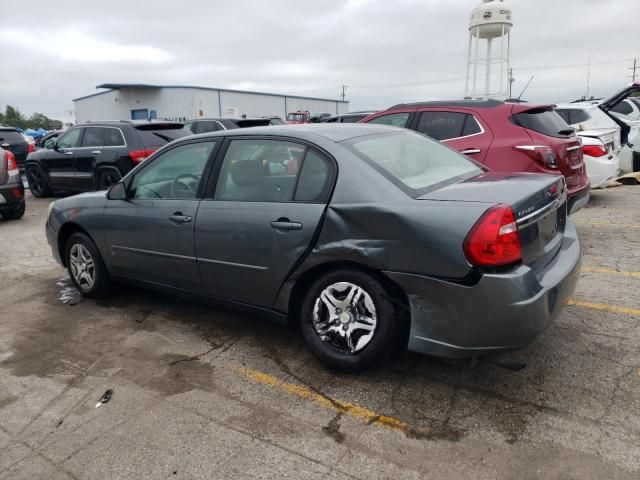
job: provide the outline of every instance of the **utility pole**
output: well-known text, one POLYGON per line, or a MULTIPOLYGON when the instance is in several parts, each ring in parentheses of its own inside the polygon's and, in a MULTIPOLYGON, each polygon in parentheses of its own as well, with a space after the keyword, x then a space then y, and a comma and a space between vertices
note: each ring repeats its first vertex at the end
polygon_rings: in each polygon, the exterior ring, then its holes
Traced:
POLYGON ((341 97, 343 102, 345 99, 347 86, 346 85, 342 85, 342 92, 341 97))
POLYGON ((629 76, 632 78, 632 82, 635 82, 636 78, 636 70, 640 69, 640 66, 637 66, 637 59, 635 58, 634 57, 633 66, 632 68, 629 68, 629 70, 632 70, 632 74, 629 76))
POLYGON ((590 89, 590 78, 591 64, 590 55, 589 53, 588 62, 587 78, 586 85, 586 97, 587 101, 589 99, 590 89))
POLYGON ((512 86, 515 80, 513 76, 513 68, 510 68, 509 71, 509 80, 508 78, 509 86, 509 99, 513 98, 512 95, 512 86))

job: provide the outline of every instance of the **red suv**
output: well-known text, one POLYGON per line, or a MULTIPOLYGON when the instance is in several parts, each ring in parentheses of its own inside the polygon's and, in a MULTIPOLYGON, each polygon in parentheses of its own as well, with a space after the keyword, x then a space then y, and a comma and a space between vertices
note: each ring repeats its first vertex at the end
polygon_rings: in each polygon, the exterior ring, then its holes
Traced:
POLYGON ((554 106, 523 103, 508 103, 496 100, 464 100, 460 101, 438 101, 397 105, 385 111, 379 112, 362 119, 359 123, 376 123, 404 127, 417 131, 449 145, 495 171, 508 172, 533 172, 559 174, 564 175, 567 184, 569 213, 574 213, 588 203, 590 186, 584 163, 580 141, 572 129, 554 110, 554 106))

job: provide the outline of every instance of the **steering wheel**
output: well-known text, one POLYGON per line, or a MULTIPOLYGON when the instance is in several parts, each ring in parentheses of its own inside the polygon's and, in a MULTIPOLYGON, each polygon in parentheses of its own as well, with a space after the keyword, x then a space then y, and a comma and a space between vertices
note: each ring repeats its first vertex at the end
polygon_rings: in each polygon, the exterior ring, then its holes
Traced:
POLYGON ((194 196, 200 181, 199 177, 193 174, 185 173, 176 177, 171 184, 170 189, 172 198, 190 198, 194 196))

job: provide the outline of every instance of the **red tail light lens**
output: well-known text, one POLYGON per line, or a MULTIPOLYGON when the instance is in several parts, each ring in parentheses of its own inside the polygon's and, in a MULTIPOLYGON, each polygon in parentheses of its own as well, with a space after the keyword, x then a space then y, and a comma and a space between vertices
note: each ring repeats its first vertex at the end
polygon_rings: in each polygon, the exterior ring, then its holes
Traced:
POLYGON ((27 152, 28 153, 32 153, 36 151, 35 145, 32 143, 28 143, 27 152))
POLYGON ((607 154, 607 151, 605 147, 600 145, 584 145, 582 148, 584 156, 585 155, 587 155, 593 157, 599 157, 603 156, 607 154))
POLYGON ((511 207, 503 204, 490 208, 475 224, 465 240, 463 247, 464 253, 471 264, 478 266, 500 266, 510 264, 521 260, 522 252, 520 239, 514 213, 511 207))
POLYGON ((146 149, 142 150, 138 150, 130 151, 129 154, 133 162, 133 163, 138 164, 142 162, 148 157, 154 153, 156 151, 153 149, 146 149))
POLYGON ((7 171, 16 170, 18 169, 17 163, 15 157, 13 153, 9 151, 5 151, 5 157, 7 165, 6 166, 7 171))
POLYGON ((540 162, 545 166, 551 168, 557 168, 557 162, 556 157, 551 147, 542 145, 517 145, 513 148, 520 151, 525 153, 534 160, 540 162))

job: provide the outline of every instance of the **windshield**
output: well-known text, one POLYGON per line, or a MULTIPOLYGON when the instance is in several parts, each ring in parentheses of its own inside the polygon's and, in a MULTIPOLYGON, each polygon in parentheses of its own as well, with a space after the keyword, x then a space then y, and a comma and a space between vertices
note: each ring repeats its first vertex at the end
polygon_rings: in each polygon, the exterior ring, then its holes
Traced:
POLYGON ((454 150, 422 135, 410 132, 400 132, 371 136, 359 137, 347 143, 348 147, 359 156, 369 162, 384 175, 412 196, 416 197, 441 186, 444 183, 451 183, 481 174, 483 170, 476 163, 454 150))

